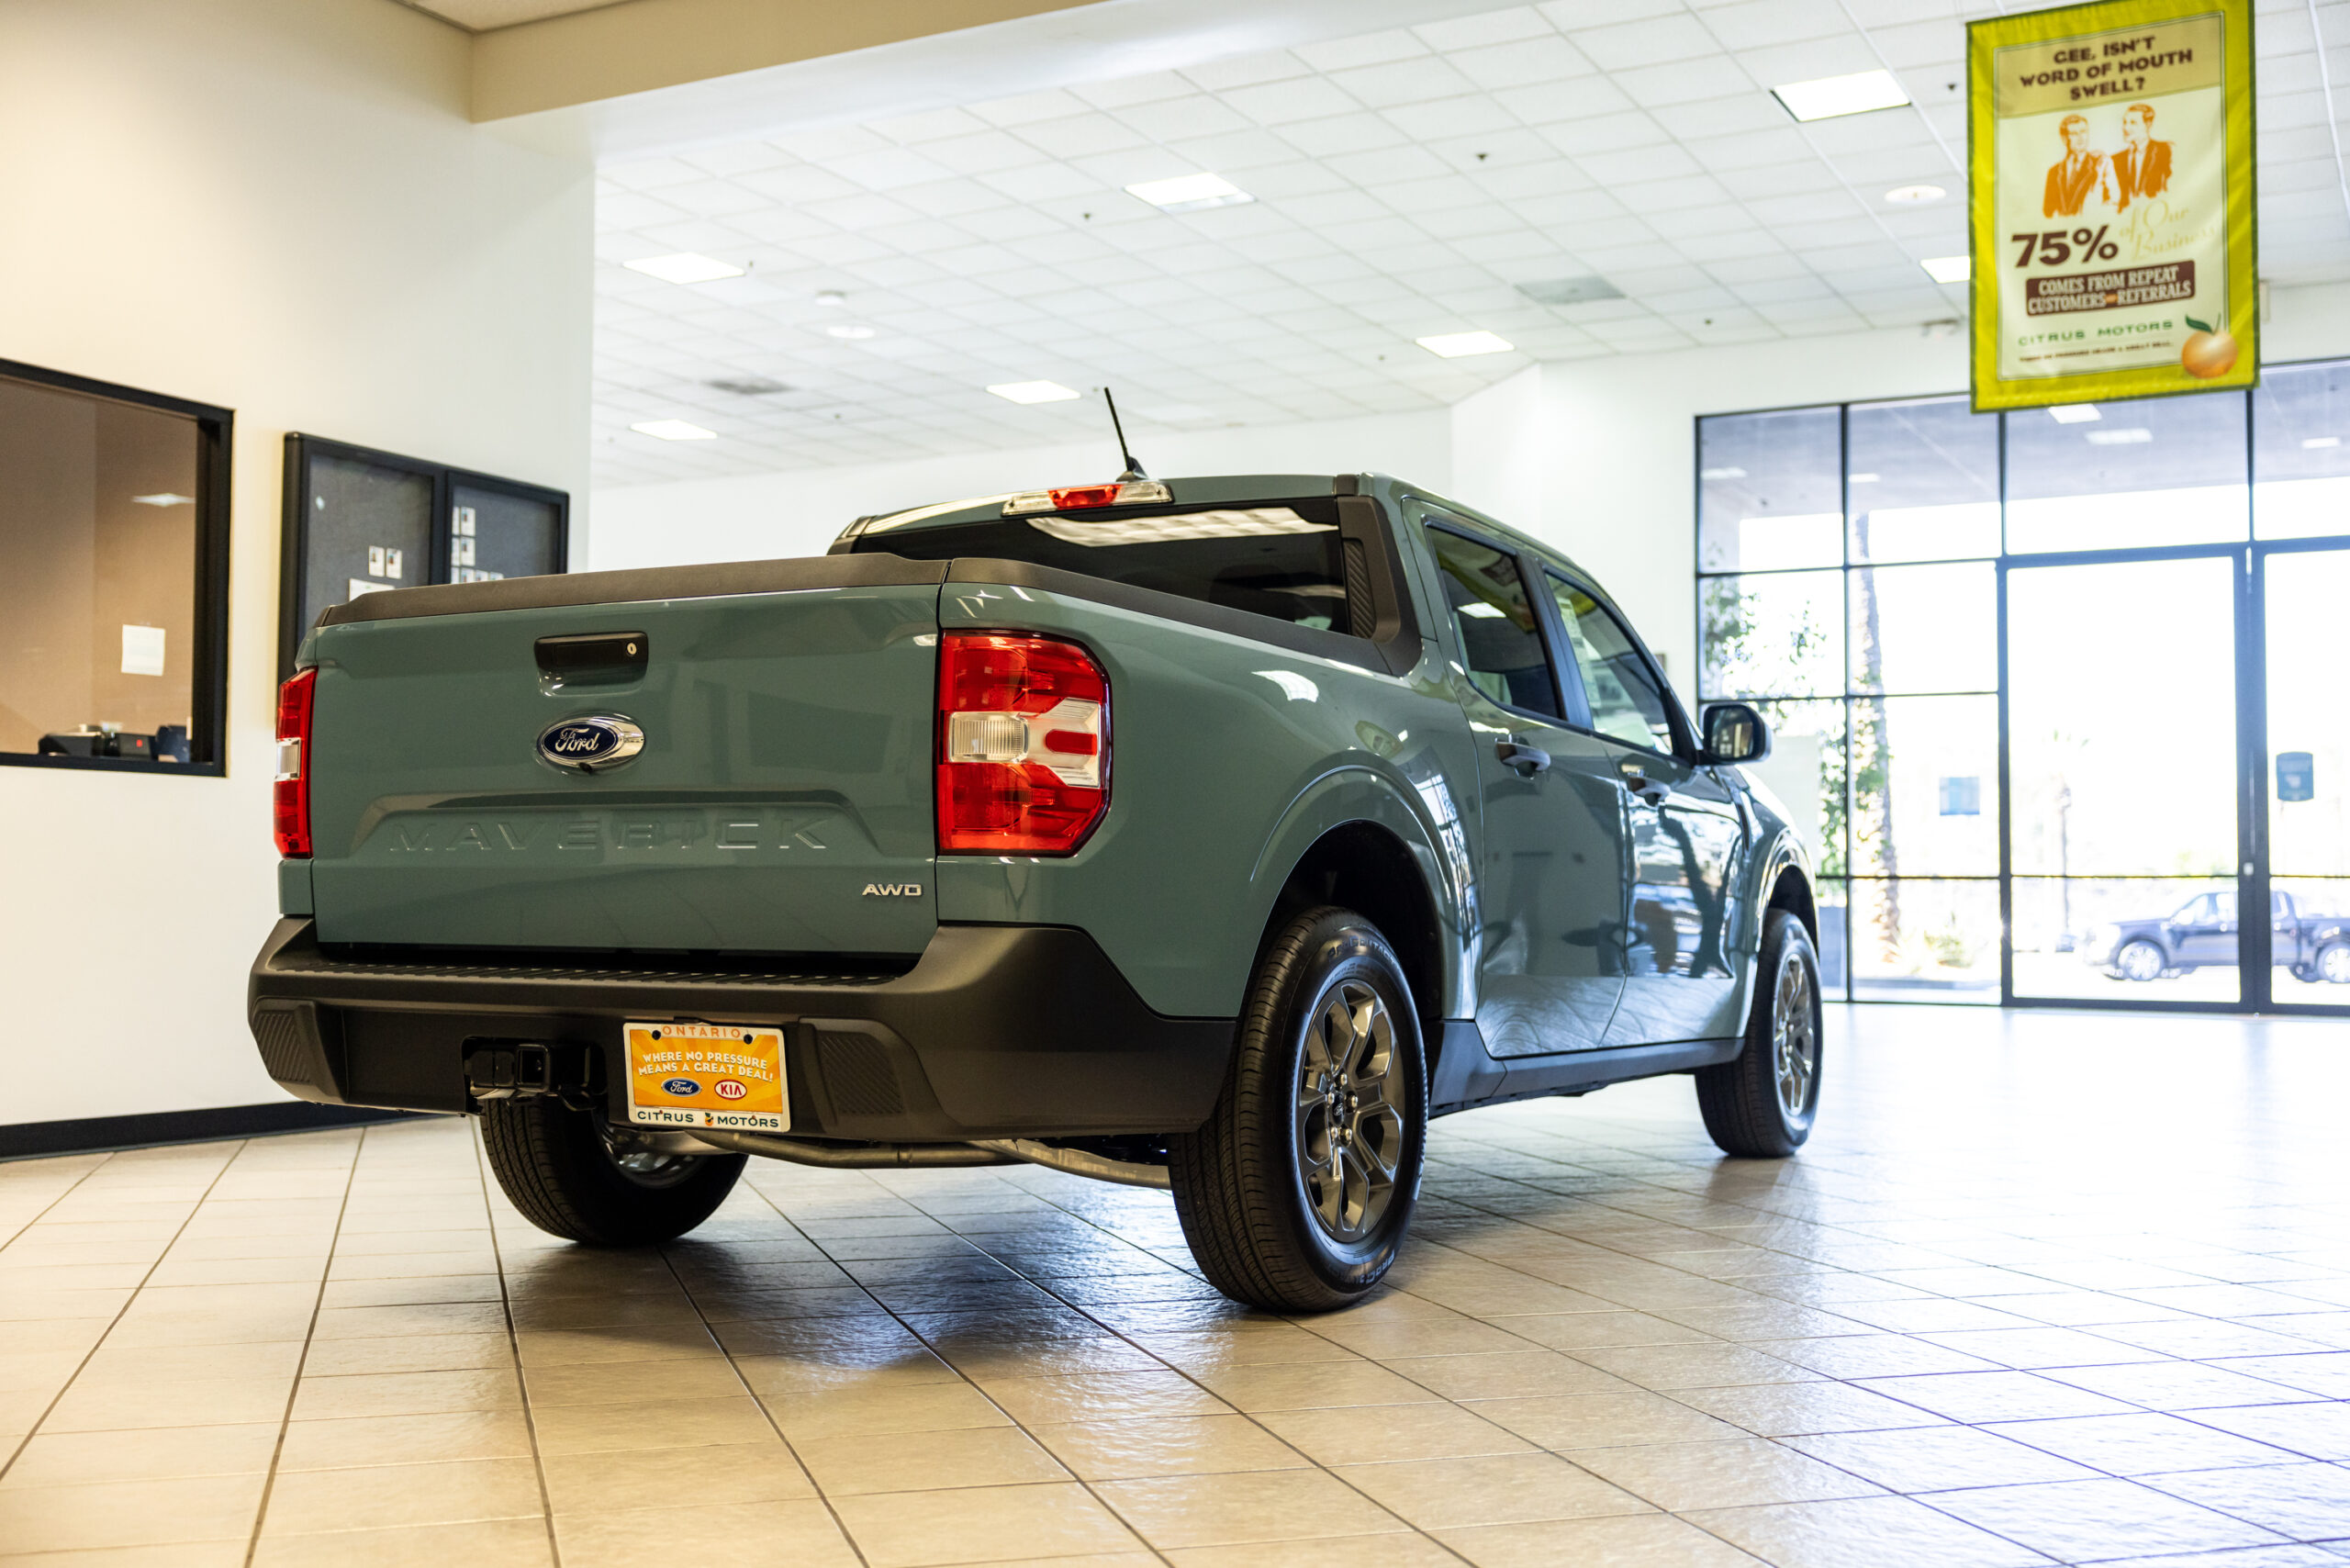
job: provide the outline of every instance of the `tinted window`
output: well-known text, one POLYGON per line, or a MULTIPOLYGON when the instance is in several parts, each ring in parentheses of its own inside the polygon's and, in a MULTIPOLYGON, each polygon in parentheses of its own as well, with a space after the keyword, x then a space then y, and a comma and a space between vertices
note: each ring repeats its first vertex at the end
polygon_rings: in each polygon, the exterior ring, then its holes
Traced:
POLYGON ((1427 537, 1437 563, 1467 675, 1479 690, 1496 702, 1557 719, 1561 711, 1531 603, 1515 559, 1494 547, 1440 529, 1429 528, 1427 537))
POLYGON ((1306 500, 1280 505, 1122 517, 1043 516, 1009 518, 866 533, 854 548, 929 561, 967 557, 1021 561, 1239 610, 1306 627, 1344 632, 1349 629, 1341 539, 1332 502, 1306 500))
POLYGON ((1673 748, 1673 726, 1660 679, 1617 620, 1590 594, 1554 576, 1550 580, 1591 708, 1593 726, 1601 733, 1631 745, 1670 753, 1673 748))

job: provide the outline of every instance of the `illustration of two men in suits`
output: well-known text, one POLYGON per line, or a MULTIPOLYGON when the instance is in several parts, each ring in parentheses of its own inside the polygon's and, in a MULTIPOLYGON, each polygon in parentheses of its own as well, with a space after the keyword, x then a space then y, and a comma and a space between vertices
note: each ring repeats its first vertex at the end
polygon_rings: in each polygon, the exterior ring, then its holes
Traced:
POLYGON ((2154 111, 2149 104, 2130 105, 2121 118, 2124 148, 2108 156, 2089 148, 2090 124, 2083 115, 2068 115, 2059 125, 2066 153, 2048 170, 2043 195, 2043 213, 2047 218, 2077 217, 2093 199, 2104 210, 2124 211, 2133 201, 2160 195, 2167 188, 2172 170, 2171 143, 2152 139, 2154 111))

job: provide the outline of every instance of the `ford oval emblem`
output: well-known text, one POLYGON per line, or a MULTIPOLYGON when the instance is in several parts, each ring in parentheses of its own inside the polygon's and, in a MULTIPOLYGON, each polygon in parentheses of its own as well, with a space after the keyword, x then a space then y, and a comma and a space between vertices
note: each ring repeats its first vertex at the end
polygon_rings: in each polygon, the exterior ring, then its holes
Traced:
POLYGON ((661 1087, 666 1092, 674 1096, 684 1097, 693 1095, 699 1092, 700 1085, 694 1080, 683 1078, 673 1078, 664 1081, 661 1087))
POLYGON ((561 721, 547 727, 537 739, 537 752, 545 761, 565 769, 588 773, 616 767, 635 756, 643 748, 645 737, 642 729, 628 718, 612 715, 592 715, 561 721))

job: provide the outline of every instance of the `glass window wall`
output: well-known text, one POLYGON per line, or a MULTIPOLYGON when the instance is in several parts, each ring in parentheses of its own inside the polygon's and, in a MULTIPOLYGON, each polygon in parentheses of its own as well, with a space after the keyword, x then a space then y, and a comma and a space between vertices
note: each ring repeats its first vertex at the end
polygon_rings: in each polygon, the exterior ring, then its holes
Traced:
POLYGON ((2258 389, 1977 416, 1960 396, 1711 417, 1698 420, 1699 695, 1754 701, 1774 726, 1775 755, 1752 771, 1818 846, 1823 959, 1831 989, 1855 1000, 2161 1002, 2191 1006, 2350 1006, 2350 748, 2333 739, 2331 617, 2350 596, 2350 361, 2270 367, 2258 389), (2267 906, 2247 930, 2238 912, 2267 906))

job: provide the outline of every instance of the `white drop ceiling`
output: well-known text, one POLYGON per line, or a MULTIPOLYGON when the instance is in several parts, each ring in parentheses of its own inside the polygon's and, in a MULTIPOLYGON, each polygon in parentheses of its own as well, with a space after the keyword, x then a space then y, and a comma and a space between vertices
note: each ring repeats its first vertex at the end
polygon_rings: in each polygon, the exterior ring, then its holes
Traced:
MULTIPOLYGON (((856 124, 837 124, 603 167, 598 206, 597 482, 616 486, 1095 438, 1103 419, 1096 399, 1015 407, 983 388, 1019 380, 1113 387, 1133 426, 1197 430, 1427 409, 1449 404, 1532 363, 1954 321, 1966 290, 1929 280, 1919 262, 1964 252, 1964 21, 2004 8, 1937 0, 1557 0, 1404 28, 856 124), (1915 106, 1798 126, 1767 92, 1775 84, 1889 68, 1915 106), (1124 193, 1125 185, 1197 172, 1221 174, 1256 201, 1170 217, 1124 193), (679 286, 624 269, 624 261, 693 251, 748 267, 743 277, 679 286), (1415 345, 1415 338, 1483 330, 1509 340, 1515 352, 1446 361, 1415 345), (1594 274, 1625 297, 1550 307, 1518 286, 1594 274), (719 440, 666 444, 628 428, 668 417, 712 429, 719 440), (1886 191, 1923 183, 1950 191, 1934 206, 1889 205, 1886 191), (751 397, 708 385, 764 379, 789 389, 751 397)), ((2350 186, 2340 151, 2350 76, 2350 0, 2261 0, 2257 14, 2261 274, 2279 286, 2350 280, 2350 186)))

